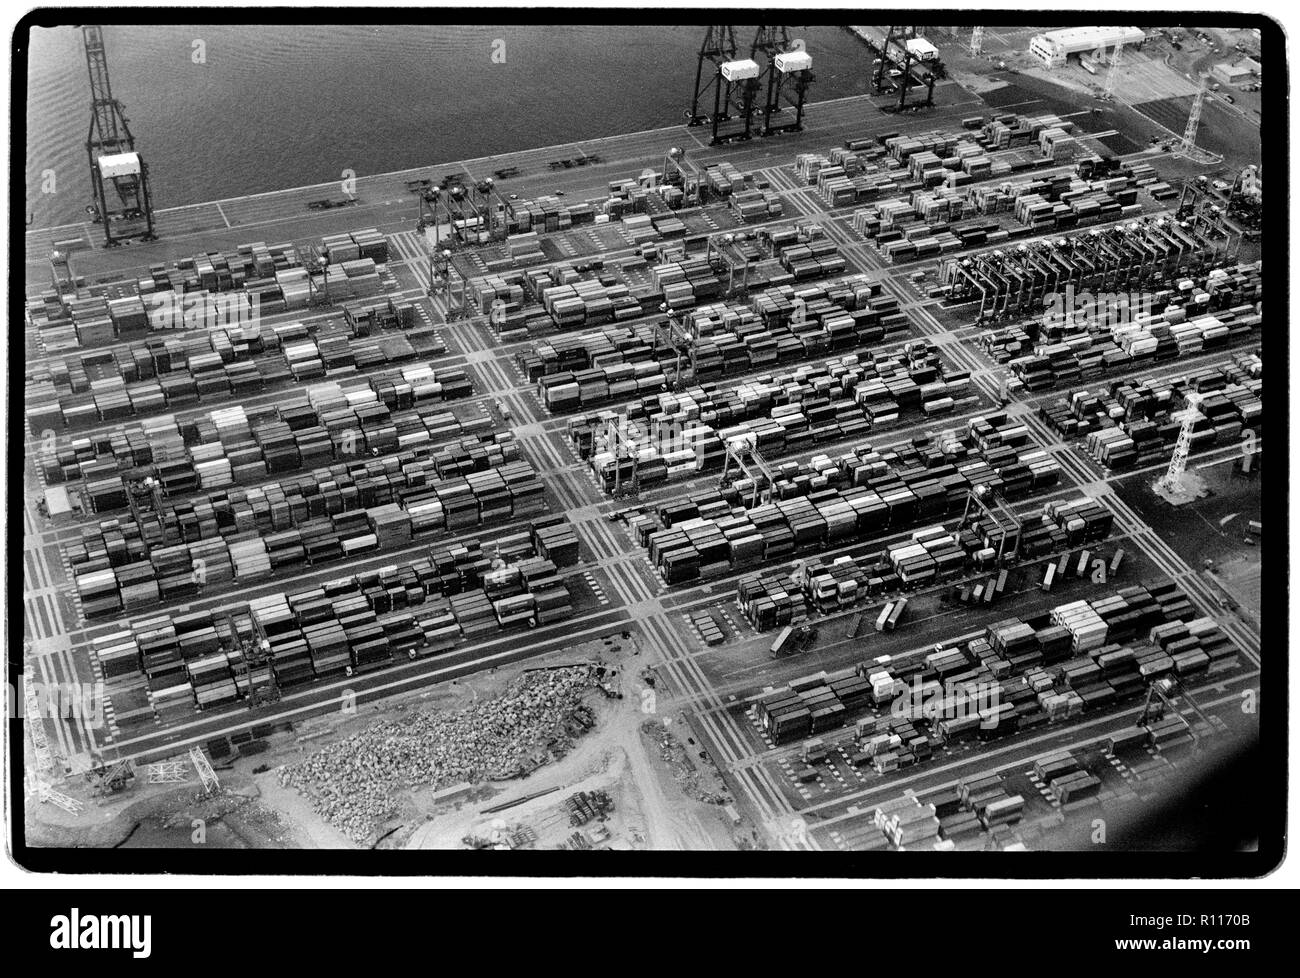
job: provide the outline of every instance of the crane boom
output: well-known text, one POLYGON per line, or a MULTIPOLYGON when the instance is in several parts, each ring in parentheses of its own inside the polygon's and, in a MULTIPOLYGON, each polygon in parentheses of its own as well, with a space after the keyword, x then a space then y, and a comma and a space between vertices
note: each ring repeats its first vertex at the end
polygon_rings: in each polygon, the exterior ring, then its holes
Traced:
POLYGON ((1182 140, 1181 148, 1184 152, 1188 152, 1194 147, 1207 88, 1208 75, 1201 75, 1199 79, 1199 87, 1191 107, 1188 120, 1182 140))
POLYGON ((1110 60, 1109 69, 1106 77, 1105 88, 1105 93, 1108 98, 1113 97, 1117 79, 1119 66, 1122 52, 1125 46, 1123 40, 1115 44, 1110 60))
POLYGON ((112 94, 102 30, 98 25, 83 26, 83 36, 89 73, 92 98, 92 138, 96 140, 97 146, 107 152, 116 152, 120 147, 132 151, 134 143, 120 105, 112 94), (117 126, 121 118, 121 132, 117 126))
POLYGON ((112 247, 132 238, 151 240, 155 237, 147 167, 135 149, 135 143, 122 105, 112 94, 102 28, 96 25, 82 25, 92 103, 91 120, 86 144, 95 203, 88 209, 104 228, 106 246, 112 247), (117 198, 110 203, 110 189, 117 198))

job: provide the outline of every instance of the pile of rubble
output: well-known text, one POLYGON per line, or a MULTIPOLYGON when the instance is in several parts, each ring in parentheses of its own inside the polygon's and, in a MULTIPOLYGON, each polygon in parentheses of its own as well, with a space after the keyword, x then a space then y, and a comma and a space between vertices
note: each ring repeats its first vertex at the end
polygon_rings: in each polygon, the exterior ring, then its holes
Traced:
POLYGON ((702 783, 701 773, 695 762, 689 755, 685 746, 662 724, 649 721, 641 726, 642 733, 650 738, 658 748, 660 757, 667 765, 676 783, 689 798, 709 804, 720 805, 726 804, 730 799, 705 787, 702 783))
POLYGON ((395 796, 405 789, 427 785, 437 788, 454 783, 504 779, 524 775, 567 747, 570 739, 590 725, 580 700, 596 681, 591 667, 580 666, 528 672, 517 678, 502 695, 453 712, 419 712, 377 722, 280 771, 280 782, 306 793, 320 816, 358 843, 370 838, 376 827, 396 813, 395 796))

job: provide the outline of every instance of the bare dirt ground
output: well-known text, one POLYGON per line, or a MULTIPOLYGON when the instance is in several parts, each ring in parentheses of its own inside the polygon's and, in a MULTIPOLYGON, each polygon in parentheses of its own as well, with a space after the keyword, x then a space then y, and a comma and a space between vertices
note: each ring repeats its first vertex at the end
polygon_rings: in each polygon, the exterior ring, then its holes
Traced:
POLYGON ((224 771, 221 790, 205 796, 196 778, 183 785, 148 785, 141 781, 112 796, 90 799, 81 815, 73 816, 51 805, 29 804, 26 828, 28 845, 74 848, 316 848, 310 831, 289 816, 264 803, 257 782, 244 772, 224 771))
MULTIPOLYGON (((404 843, 407 848, 436 849, 465 848, 467 838, 486 843, 530 832, 529 848, 560 848, 579 830, 570 824, 563 800, 578 792, 605 791, 615 804, 598 834, 609 833, 592 847, 641 850, 732 849, 737 847, 722 805, 699 799, 708 794, 727 802, 720 780, 707 782, 707 791, 697 787, 702 776, 692 768, 693 777, 682 778, 678 765, 664 760, 656 738, 645 735, 642 728, 663 725, 663 719, 642 712, 638 680, 621 671, 623 699, 600 700, 593 704, 598 724, 566 757, 484 797, 460 797, 435 804, 428 791, 414 794, 412 801, 422 821, 411 830, 404 843)), ((670 718, 669 727, 686 736, 684 722, 670 718)))
MULTIPOLYGON (((610 689, 624 698, 611 698, 594 688, 583 701, 596 717, 596 724, 560 757, 522 778, 442 788, 420 787, 403 794, 396 814, 368 844, 384 848, 463 848, 468 837, 489 835, 494 828, 528 826, 532 848, 560 848, 575 833, 563 801, 578 791, 606 791, 614 805, 595 834, 594 847, 637 849, 729 849, 737 846, 723 805, 731 800, 712 766, 687 752, 700 749, 676 740, 690 735, 680 716, 665 725, 674 750, 663 749, 663 736, 647 737, 642 726, 665 727, 663 718, 642 712, 644 685, 637 673, 643 663, 634 638, 613 637, 527 663, 531 667, 591 662, 614 670, 610 689), (483 810, 538 795, 494 814, 483 810)), ((30 844, 71 847, 181 848, 201 845, 213 849, 267 847, 321 849, 361 847, 315 812, 311 799, 279 782, 280 769, 370 724, 379 716, 402 710, 454 711, 502 693, 524 670, 523 666, 484 673, 362 709, 355 714, 313 718, 290 732, 269 737, 264 751, 216 769, 222 785, 214 795, 205 797, 194 771, 187 764, 185 784, 149 785, 145 768, 124 791, 100 797, 83 788, 74 792, 86 807, 75 817, 48 803, 28 805, 27 836, 30 844)))

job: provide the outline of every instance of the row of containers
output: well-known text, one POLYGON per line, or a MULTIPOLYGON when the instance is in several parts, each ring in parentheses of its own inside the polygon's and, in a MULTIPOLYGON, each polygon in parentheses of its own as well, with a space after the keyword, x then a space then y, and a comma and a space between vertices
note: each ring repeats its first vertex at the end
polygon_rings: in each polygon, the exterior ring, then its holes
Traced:
MULTIPOLYGON (((933 757, 934 747, 914 718, 903 715, 879 718, 873 730, 863 726, 860 737, 834 745, 842 756, 852 767, 874 766, 880 774, 926 761, 933 757)), ((819 779, 818 767, 828 764, 831 749, 824 738, 818 737, 805 741, 801 754, 805 766, 795 772, 796 780, 805 783, 819 779)), ((851 701, 860 696, 863 688, 869 688, 861 677, 854 675, 845 679, 833 680, 818 697, 833 697, 848 696, 851 701)), ((816 699, 815 704, 819 710, 824 708, 821 704, 830 700, 816 699)))
MULTIPOLYGON (((1068 154, 1071 124, 1053 116, 1011 116, 1013 129, 1025 139, 1016 139, 1016 145, 1033 143, 1032 149, 1016 148, 990 132, 959 131, 909 135, 885 132, 872 140, 852 140, 823 154, 807 153, 796 156, 795 173, 806 184, 815 186, 828 207, 848 206, 890 194, 939 185, 958 187, 976 180, 1005 180, 1018 172, 1049 165, 1068 154)), ((996 120, 989 125, 1006 126, 996 120)))
MULTIPOLYGON (((661 212, 665 209, 674 210, 683 206, 684 196, 679 187, 665 184, 654 187, 641 187, 635 180, 611 181, 609 198, 577 204, 549 195, 506 202, 506 239, 498 258, 484 252, 482 266, 489 274, 476 282, 493 279, 498 275, 547 262, 547 255, 542 249, 542 234, 563 233, 573 228, 595 225, 615 226, 621 240, 638 245, 652 243, 663 237, 680 237, 686 230, 682 222, 661 212), (651 210, 659 212, 654 218, 647 214, 651 210)), ((473 241, 486 242, 492 235, 480 231, 475 237, 474 222, 455 222, 457 232, 473 241)), ((477 296, 481 310, 486 312, 490 307, 477 296)), ((517 275, 511 274, 511 280, 517 282, 517 275)))
MULTIPOLYGON (((140 300, 147 313, 147 328, 151 333, 201 329, 208 325, 239 319, 245 320, 307 308, 315 300, 336 304, 354 299, 372 299, 384 289, 379 267, 369 258, 336 265, 325 265, 315 277, 303 266, 276 271, 272 279, 247 283, 237 292, 213 291, 157 292, 140 300)), ((131 332, 103 333, 91 341, 78 322, 77 332, 83 346, 95 346, 133 337, 131 332)))
MULTIPOLYGON (((795 176, 806 185, 815 186, 820 197, 830 207, 841 207, 871 200, 898 190, 901 173, 895 160, 892 166, 879 165, 860 153, 841 147, 834 147, 827 154, 809 153, 798 154, 795 159, 794 170, 795 176)), ((877 158, 885 152, 883 146, 876 146, 877 158)))
POLYGON ((1143 210, 1135 177, 1090 182, 1066 174, 988 188, 913 190, 908 198, 891 200, 853 212, 853 229, 873 243, 891 264, 899 264, 987 245, 996 245, 1049 229, 1065 232, 1084 226, 1138 216, 1143 210), (1014 211, 1015 224, 1008 217, 1006 211, 1014 211))
POLYGON ((667 184, 649 185, 638 179, 621 179, 608 182, 606 196, 577 203, 554 195, 506 201, 506 230, 511 239, 523 239, 528 245, 514 256, 526 263, 531 259, 542 260, 537 235, 544 233, 560 233, 575 227, 631 221, 634 227, 643 224, 636 218, 643 217, 649 210, 678 209, 684 204, 684 195, 679 187, 667 184))
POLYGON ((606 195, 577 203, 551 195, 542 195, 535 198, 510 201, 507 207, 507 230, 512 235, 527 233, 531 231, 553 233, 575 226, 626 220, 629 215, 645 214, 654 198, 673 209, 682 206, 683 198, 680 188, 668 185, 646 186, 638 179, 617 179, 608 182, 606 195))
POLYGON ((123 624, 123 628, 93 641, 93 651, 105 679, 118 728, 129 730, 143 724, 181 720, 199 710, 245 699, 257 702, 269 693, 317 679, 386 667, 396 662, 446 652, 467 641, 509 629, 559 623, 572 613, 569 588, 556 571, 577 561, 577 539, 566 520, 543 521, 485 547, 476 540, 431 550, 409 563, 340 578, 300 592, 271 594, 218 610, 156 616, 123 624))
POLYGON ((905 350, 861 362, 856 355, 797 368, 791 373, 734 385, 705 385, 674 393, 665 393, 628 405, 623 412, 608 411, 570 421, 569 432, 582 458, 587 461, 607 493, 620 484, 645 486, 716 470, 724 465, 727 443, 739 440, 769 459, 820 444, 837 444, 867 435, 879 425, 891 423, 905 415, 937 418, 954 411, 958 404, 975 402, 968 371, 943 371, 937 348, 919 340, 905 350))
MULTIPOLYGON (((153 379, 145 379, 132 383, 111 375, 91 382, 89 394, 48 397, 48 390, 34 390, 28 417, 33 430, 61 432, 64 428, 75 429, 225 401, 233 397, 248 397, 336 373, 381 369, 410 361, 420 355, 412 337, 396 335, 370 339, 351 339, 338 335, 309 338, 284 346, 281 357, 264 357, 226 364, 215 353, 191 358, 186 366, 153 379)), ((448 382, 466 388, 469 382, 464 370, 448 371, 448 382)), ((441 343, 423 344, 428 349, 438 349, 441 343)))
MULTIPOLYGON (((654 181, 648 184, 639 178, 613 180, 608 183, 606 196, 576 204, 551 195, 509 202, 507 229, 512 236, 535 231, 554 233, 571 227, 617 220, 634 228, 638 226, 636 219, 655 207, 666 207, 675 210, 685 205, 685 196, 680 186, 654 181)), ((709 193, 721 197, 750 192, 759 185, 755 174, 738 170, 734 165, 724 162, 706 167, 703 181, 709 193)))
MULTIPOLYGON (((294 382, 301 383, 327 376, 366 372, 416 357, 416 348, 406 336, 399 334, 371 339, 353 339, 339 334, 317 335, 283 347, 284 361, 294 382)), ((467 371, 461 367, 438 367, 435 378, 433 362, 402 371, 402 380, 412 383, 420 382, 441 385, 453 397, 467 395, 470 391, 467 371)), ((436 340, 435 348, 442 352, 441 340, 436 340)))
POLYGON ((1097 796, 1100 792, 1103 781, 1083 766, 1078 758, 1068 750, 1061 750, 1036 760, 1033 767, 1034 779, 1045 787, 1052 798, 1061 806, 1097 796))
MULTIPOLYGON (((928 587, 953 579, 995 573, 978 585, 979 599, 990 603, 1007 585, 1006 567, 1000 568, 1000 554, 1032 559, 1105 539, 1110 533, 1114 518, 1093 499, 1083 499, 1048 503, 1039 519, 1012 520, 981 515, 970 516, 950 529, 941 525, 914 530, 907 540, 891 544, 879 551, 856 556, 844 554, 829 561, 811 557, 793 574, 759 572, 741 577, 737 583, 737 602, 746 620, 758 631, 801 624, 812 613, 831 615, 856 608, 901 590, 928 587)), ((902 618, 908 599, 902 598, 884 603, 875 622, 875 632, 893 630, 902 618)), ((1083 577, 1091 568, 1092 550, 1085 549, 1076 556, 1072 551, 1062 554, 1059 568, 1083 577)), ((967 588, 958 586, 959 599, 967 588)))
MULTIPOLYGON (((932 842, 932 848, 941 850, 967 846, 985 848, 985 833, 1020 821, 1025 804, 1023 795, 1010 793, 1001 774, 972 775, 922 801, 911 794, 877 807, 869 826, 847 828, 839 834, 842 847, 856 851, 876 851, 891 843, 899 847, 924 848, 932 842)), ((1098 796, 1104 782, 1069 750, 1060 750, 1035 760, 1032 769, 1033 781, 1061 806, 1098 796)), ((1183 716, 1175 714, 1114 734, 1104 742, 1105 757, 1141 764, 1135 758, 1151 747, 1165 753, 1191 741, 1190 725, 1183 716)), ((1003 848, 1024 848, 1023 843, 1013 842, 1003 848)), ((877 725, 901 722, 891 719, 877 721, 877 725)))
POLYGON ((1000 851, 1023 851, 1024 843, 1003 838, 996 833, 1006 832, 1023 818, 1025 797, 1007 790, 1003 777, 995 774, 962 779, 957 787, 925 801, 910 793, 877 805, 872 811, 870 822, 843 840, 846 849, 871 853, 892 846, 899 851, 953 851, 960 847, 986 849, 986 835, 1000 839, 1000 851))
POLYGON ((38 461, 50 485, 80 478, 97 513, 125 507, 130 480, 159 479, 164 492, 254 483, 267 476, 329 461, 378 456, 399 450, 428 446, 461 432, 464 427, 441 406, 447 398, 469 394, 469 381, 460 367, 440 374, 425 366, 316 384, 250 416, 242 406, 220 408, 183 420, 169 414, 99 435, 70 439, 65 445, 43 446, 38 461))
MULTIPOLYGON (((1060 466, 1046 453, 1004 443, 981 446, 971 433, 973 420, 965 435, 944 440, 922 438, 913 443, 882 452, 866 446, 832 459, 821 455, 802 465, 783 466, 767 502, 744 483, 661 506, 654 515, 641 514, 628 519, 634 535, 669 584, 688 581, 890 532, 896 533, 967 508, 973 490, 1013 499, 1044 490, 1059 481, 1060 466)), ((1028 436, 1000 416, 1009 439, 1021 443, 1028 436)), ((1027 553, 1029 540, 1021 540, 1021 551, 1027 553)))
POLYGON ((384 287, 379 268, 369 257, 324 266, 320 276, 319 289, 325 300, 332 304, 341 304, 348 301, 372 299, 380 295, 384 287))
MULTIPOLYGON (((92 374, 100 384, 107 379, 118 379, 128 385, 128 395, 141 400, 162 395, 162 405, 166 405, 166 392, 153 388, 141 387, 139 382, 166 378, 174 373, 182 378, 181 390, 196 389, 194 377, 213 356, 228 369, 236 368, 232 384, 238 384, 237 394, 246 392, 237 368, 253 358, 264 356, 282 363, 279 352, 285 344, 308 337, 313 328, 298 322, 278 325, 257 324, 239 325, 183 336, 148 339, 114 351, 101 351, 55 359, 29 379, 26 394, 27 414, 32 432, 55 431, 104 420, 93 399, 92 374), (190 369, 192 361, 201 366, 196 372, 190 369)), ((133 407, 133 413, 146 414, 151 405, 147 400, 133 407)), ((284 380, 289 380, 287 365, 283 365, 284 380)))
MULTIPOLYGON (((683 313, 680 326, 692 337, 692 351, 681 367, 696 382, 896 340, 906 335, 910 325, 895 296, 884 293, 881 283, 861 274, 828 284, 808 287, 781 287, 755 293, 747 303, 719 302, 683 313)), ((676 377, 678 353, 660 328, 649 325, 609 328, 600 331, 539 342, 517 356, 521 368, 530 381, 538 384, 540 397, 549 411, 561 413, 609 401, 626 400, 644 391, 643 381, 665 384, 668 370, 676 377)))
POLYGON ((372 264, 385 265, 389 258, 389 245, 386 237, 374 228, 348 233, 323 236, 320 249, 328 263, 341 265, 358 261, 368 261, 372 264))
POLYGON ((1258 354, 1238 354, 1226 368, 1209 368, 1175 382, 1147 381, 1115 382, 1098 391, 1073 391, 1066 400, 1041 406, 1039 412, 1051 427, 1072 438, 1084 438, 1086 450, 1099 462, 1112 469, 1155 463, 1169 457, 1186 424, 1191 423, 1190 448, 1194 451, 1237 444, 1248 430, 1259 434, 1262 417, 1262 377, 1250 377, 1250 371, 1260 369, 1258 354), (1197 401, 1191 409, 1189 395, 1197 401), (1196 392, 1203 383, 1205 393, 1196 392))
POLYGON ((881 718, 904 716, 923 726, 933 746, 968 738, 993 739, 1051 721, 1064 720, 1144 694, 1151 683, 1165 676, 1194 677, 1233 668, 1239 659, 1236 647, 1212 618, 1202 616, 1173 581, 1125 587, 1102 598, 1070 603, 1029 618, 1010 618, 987 626, 982 636, 963 642, 945 642, 894 655, 877 656, 835 673, 820 672, 795 681, 755 702, 752 712, 765 737, 778 744, 839 730, 856 721, 858 737, 895 752, 901 763, 913 763, 890 737, 881 742, 876 727, 881 718))
POLYGON ((761 232, 771 243, 773 255, 796 282, 817 278, 836 276, 844 273, 848 261, 840 254, 837 244, 826 236, 821 225, 814 224, 761 232))
POLYGON ((220 490, 193 502, 163 504, 159 509, 110 519, 82 530, 80 543, 64 545, 85 617, 92 618, 141 607, 157 600, 179 600, 231 582, 248 583, 327 564, 408 548, 420 537, 533 516, 545 509, 544 486, 528 462, 506 460, 515 455, 514 445, 474 442, 449 447, 441 456, 398 467, 398 463, 331 467, 318 482, 306 477, 264 488, 220 490), (439 463, 450 460, 459 475, 437 476, 439 463))
MULTIPOLYGON (((287 343, 316 335, 318 328, 316 322, 271 324, 252 320, 243 321, 223 319, 209 330, 196 330, 193 334, 152 337, 110 349, 92 351, 55 358, 31 376, 32 381, 49 381, 62 391, 79 394, 91 391, 91 374, 98 378, 115 374, 127 382, 156 378, 174 371, 200 372, 206 364, 217 362, 227 365, 281 350, 287 343)), ((411 302, 387 299, 348 303, 343 308, 346 337, 369 336, 376 328, 409 332, 417 327, 415 308, 411 302)), ((334 321, 322 333, 334 333, 334 321)))
POLYGON ((880 803, 868 811, 869 817, 855 820, 833 829, 829 834, 841 849, 857 852, 887 851, 891 845, 898 851, 989 851, 990 845, 996 845, 998 851, 1025 851, 1026 847, 1011 828, 1023 818, 1025 806, 1024 795, 1007 790, 1003 776, 995 774, 963 778, 957 785, 922 800, 910 791, 897 798, 880 803))
POLYGON ((1259 330, 1262 315, 1252 306, 1243 306, 1216 316, 1205 316, 1176 325, 1160 323, 1143 326, 1118 326, 1111 330, 1112 339, 1096 342, 1087 335, 1063 342, 1040 344, 1030 354, 1010 360, 1007 365, 1026 390, 1033 392, 1100 378, 1107 374, 1161 361, 1176 361, 1178 357, 1191 356, 1250 340, 1259 330))
POLYGON ((728 204, 731 212, 740 223, 760 222, 778 219, 783 213, 784 209, 782 199, 771 191, 754 189, 741 191, 730 196, 728 204))
POLYGON ((1010 213, 1019 224, 1030 225, 1041 222, 1044 215, 1050 213, 1055 217, 1064 214, 1073 200, 1094 198, 1099 193, 1113 196, 1125 206, 1132 203, 1137 189, 1150 189, 1157 180, 1156 170, 1148 163, 1124 161, 1116 157, 1089 155, 1076 160, 1070 170, 1053 167, 1055 172, 1024 176, 1016 180, 989 181, 968 188, 964 213, 988 216, 1010 213))
POLYGON ((25 397, 29 427, 35 433, 58 432, 236 396, 249 396, 326 372, 326 358, 338 369, 371 369, 446 352, 441 336, 432 326, 371 338, 355 338, 342 331, 291 323, 277 326, 246 325, 165 339, 153 339, 121 349, 56 360, 30 378, 25 397), (286 351, 307 343, 318 344, 314 365, 290 358, 286 351))
MULTIPOLYGON (((542 263, 548 259, 541 248, 541 234, 558 233, 592 225, 617 226, 623 240, 635 244, 653 241, 663 237, 678 237, 686 233, 685 224, 663 210, 675 210, 683 206, 684 196, 680 188, 672 185, 640 186, 637 181, 623 180, 609 183, 610 197, 577 204, 549 195, 506 202, 505 242, 504 257, 494 258, 485 253, 483 265, 491 274, 542 263)), ((471 242, 485 243, 491 239, 491 233, 480 231, 475 221, 456 221, 454 225, 457 233, 471 242)))
POLYGON ((260 242, 238 246, 234 252, 201 254, 169 265, 153 265, 149 277, 102 286, 79 286, 72 292, 48 292, 27 301, 26 317, 47 352, 101 346, 142 335, 145 331, 186 329, 231 305, 216 298, 238 294, 240 302, 268 315, 307 307, 314 295, 328 296, 333 301, 376 295, 381 286, 377 266, 387 262, 388 240, 374 228, 336 237, 347 240, 347 246, 324 244, 316 249, 329 263, 312 279, 293 244, 266 245, 260 242))
MULTIPOLYGON (((344 430, 336 440, 324 440, 317 429, 295 432, 283 422, 260 426, 254 442, 261 454, 250 463, 240 445, 207 440, 169 453, 166 446, 184 445, 178 435, 156 439, 146 446, 152 459, 125 473, 85 484, 84 496, 100 516, 129 509, 152 540, 155 531, 180 533, 182 539, 190 538, 188 523, 202 523, 218 507, 236 496, 278 524, 291 524, 299 511, 287 503, 303 493, 302 484, 333 484, 346 490, 337 503, 331 497, 321 504, 330 512, 341 511, 380 495, 388 498, 404 484, 420 488, 518 460, 518 453, 511 432, 494 432, 488 419, 480 418, 463 425, 452 414, 427 412, 417 417, 432 435, 410 448, 382 458, 369 458, 361 428, 344 430), (341 461, 310 468, 316 461, 331 463, 336 458, 341 461), (273 471, 281 477, 268 481, 265 477, 273 471), (359 445, 349 445, 355 434, 359 445)), ((243 410, 234 407, 219 414, 235 415, 243 410)), ((372 431, 369 444, 379 441, 372 431)), ((306 489, 311 496, 320 490, 306 489)))
POLYGON ((1040 314, 1010 325, 982 331, 977 339, 982 349, 1000 365, 1037 354, 1046 347, 1067 344, 1080 355, 1100 346, 1109 360, 1117 353, 1134 360, 1153 353, 1157 360, 1173 359, 1180 354, 1178 339, 1161 328, 1181 325, 1213 314, 1237 338, 1259 327, 1247 317, 1259 312, 1258 304, 1262 301, 1261 262, 1212 267, 1167 284, 1133 292, 1114 289, 1096 292, 1077 290, 1048 294, 1040 314))
MULTIPOLYGON (((680 253, 670 259, 650 244, 646 246, 661 259, 650 270, 650 283, 636 289, 596 260, 577 266, 571 263, 528 269, 505 269, 468 280, 468 292, 485 314, 496 308, 498 329, 513 329, 528 324, 530 303, 536 302, 558 330, 589 328, 637 318, 662 304, 677 312, 722 298, 724 265, 712 263, 707 256, 690 257, 680 253)), ((848 263, 819 225, 760 231, 758 236, 769 257, 763 258, 756 244, 752 249, 755 268, 746 267, 747 281, 751 289, 787 287, 814 279, 843 275, 848 263)), ((663 236, 660 229, 647 229, 656 239, 663 236)))
POLYGON ((672 213, 666 214, 639 214, 625 216, 621 223, 621 230, 625 239, 631 244, 639 247, 645 245, 685 237, 688 231, 687 225, 672 213))
MULTIPOLYGON (((498 331, 525 327, 537 312, 558 328, 569 329, 639 318, 643 313, 642 297, 633 294, 630 286, 616 275, 605 270, 603 260, 595 258, 581 265, 568 262, 525 269, 504 269, 498 272, 472 278, 467 283, 468 294, 484 314, 491 314, 498 331)), ((517 243, 507 242, 507 248, 520 247, 517 243)), ((521 254, 515 261, 524 261, 521 254)))
POLYGON ((301 267, 297 249, 290 243, 268 245, 258 242, 238 246, 234 252, 200 255, 168 265, 153 264, 147 277, 92 289, 79 280, 72 291, 48 291, 26 301, 26 320, 37 330, 43 346, 52 351, 100 345, 142 334, 149 329, 149 310, 158 305, 145 300, 159 294, 231 292, 274 280, 277 274, 301 267))
POLYGON ((1134 309, 1141 301, 1140 295, 1103 296, 1090 314, 1068 315, 1053 314, 1051 322, 990 331, 981 335, 980 344, 991 357, 1008 366, 1028 391, 1041 390, 1152 362, 1168 361, 1250 340, 1260 329, 1258 267, 1252 266, 1241 274, 1241 280, 1255 279, 1256 286, 1193 294, 1192 279, 1185 280, 1188 290, 1160 295, 1160 309, 1134 309), (1220 305, 1216 314, 1199 314, 1217 301, 1242 300, 1251 300, 1230 306, 1220 305), (1031 331, 1038 336, 1037 344, 1030 337, 1031 331))
POLYGON ((954 239, 964 246, 995 242, 1015 229, 1002 229, 997 222, 972 221, 959 225, 951 224, 963 218, 1017 211, 1019 203, 1044 196, 1069 203, 1087 195, 1116 194, 1127 204, 1132 204, 1138 182, 1155 180, 1154 171, 1144 163, 1105 173, 1091 167, 1076 167, 1076 172, 1034 176, 1031 171, 1058 167, 1074 160, 1073 139, 1060 129, 1043 130, 1041 152, 1006 151, 990 153, 968 134, 936 136, 929 140, 910 141, 914 150, 881 172, 877 166, 871 178, 849 180, 828 168, 818 170, 817 181, 822 197, 834 207, 871 202, 854 215, 855 229, 881 246, 924 236, 911 233, 912 226, 933 225, 932 235, 942 240, 954 239), (972 230, 981 228, 993 237, 971 235, 972 230), (934 148, 914 148, 928 143, 934 148))

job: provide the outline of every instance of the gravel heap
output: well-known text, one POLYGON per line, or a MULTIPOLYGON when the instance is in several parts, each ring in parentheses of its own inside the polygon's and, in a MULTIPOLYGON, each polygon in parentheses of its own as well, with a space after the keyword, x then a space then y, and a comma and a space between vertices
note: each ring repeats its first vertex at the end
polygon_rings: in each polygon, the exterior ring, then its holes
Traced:
POLYGON ((380 824, 397 813, 395 795, 413 787, 428 785, 438 788, 451 784, 504 779, 524 774, 536 765, 529 760, 546 748, 568 743, 567 722, 585 694, 594 684, 592 669, 586 666, 525 673, 515 680, 502 695, 453 712, 421 711, 381 720, 326 747, 296 764, 286 766, 280 773, 280 784, 301 790, 324 819, 356 842, 366 841, 380 824))

